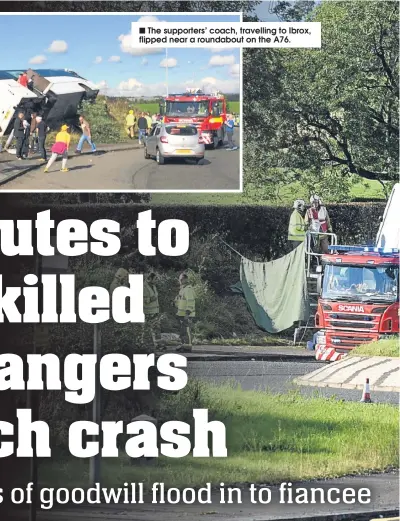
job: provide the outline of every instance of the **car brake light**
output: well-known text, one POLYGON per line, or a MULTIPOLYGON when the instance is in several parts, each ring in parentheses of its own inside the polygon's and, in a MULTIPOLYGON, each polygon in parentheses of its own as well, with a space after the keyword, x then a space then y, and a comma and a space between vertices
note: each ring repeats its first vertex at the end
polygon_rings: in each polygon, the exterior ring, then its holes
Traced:
POLYGON ((202 136, 200 136, 198 142, 200 144, 204 144, 204 140, 202 136))
POLYGON ((167 137, 163 136, 160 137, 160 142, 164 143, 168 143, 168 141, 167 137))

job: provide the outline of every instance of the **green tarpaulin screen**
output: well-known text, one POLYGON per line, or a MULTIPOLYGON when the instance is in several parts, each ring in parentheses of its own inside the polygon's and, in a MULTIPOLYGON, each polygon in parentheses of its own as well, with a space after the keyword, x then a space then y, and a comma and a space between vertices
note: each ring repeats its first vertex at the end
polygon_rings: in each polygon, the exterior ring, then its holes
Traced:
POLYGON ((305 266, 305 244, 303 243, 293 251, 280 259, 269 262, 254 262, 242 257, 240 269, 240 282, 230 288, 235 292, 239 292, 243 294, 255 321, 258 326, 269 333, 278 333, 291 327, 296 321, 308 321, 310 313, 305 266))

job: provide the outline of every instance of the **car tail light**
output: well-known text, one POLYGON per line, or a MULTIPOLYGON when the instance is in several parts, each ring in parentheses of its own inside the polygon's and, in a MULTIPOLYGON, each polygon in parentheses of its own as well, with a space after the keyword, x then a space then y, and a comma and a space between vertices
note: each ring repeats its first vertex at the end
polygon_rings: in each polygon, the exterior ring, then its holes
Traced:
POLYGON ((167 137, 163 136, 160 137, 160 142, 164 143, 168 143, 168 141, 167 137))
POLYGON ((200 144, 204 144, 204 138, 201 136, 199 136, 198 144, 199 143, 200 144))

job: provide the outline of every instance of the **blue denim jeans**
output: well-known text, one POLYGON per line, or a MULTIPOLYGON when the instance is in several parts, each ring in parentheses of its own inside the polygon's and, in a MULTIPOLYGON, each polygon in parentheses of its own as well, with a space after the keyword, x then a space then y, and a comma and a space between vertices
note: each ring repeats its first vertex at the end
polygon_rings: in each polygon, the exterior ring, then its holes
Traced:
POLYGON ((139 129, 139 141, 143 141, 145 137, 146 133, 146 130, 144 129, 139 129))
POLYGON ((82 135, 76 149, 77 151, 81 151, 84 143, 86 141, 92 149, 92 153, 96 151, 96 147, 89 137, 83 134, 82 135))

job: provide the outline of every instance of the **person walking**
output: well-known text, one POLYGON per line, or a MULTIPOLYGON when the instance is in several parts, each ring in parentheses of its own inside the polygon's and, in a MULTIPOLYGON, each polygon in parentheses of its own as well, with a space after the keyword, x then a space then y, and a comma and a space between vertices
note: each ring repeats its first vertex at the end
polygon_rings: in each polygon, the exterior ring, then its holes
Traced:
POLYGON ((144 112, 142 112, 138 120, 139 141, 139 144, 142 144, 148 128, 148 123, 144 112))
POLYGON ((37 115, 34 111, 31 115, 30 128, 29 146, 29 150, 30 154, 34 153, 37 147, 36 148, 37 140, 37 115))
POLYGON ((36 127, 38 139, 38 149, 40 156, 39 161, 47 161, 47 154, 45 146, 46 139, 47 133, 49 129, 46 124, 43 120, 42 116, 36 116, 36 127))
POLYGON ((154 351, 155 351, 160 341, 161 333, 160 328, 159 305, 158 293, 156 285, 156 273, 150 272, 144 280, 143 293, 144 302, 143 307, 145 317, 145 321, 142 326, 142 330, 141 343, 144 349, 146 346, 147 338, 149 337, 154 351))
POLYGON ((24 120, 24 112, 19 112, 15 120, 14 125, 14 136, 16 139, 16 156, 17 160, 21 160, 23 157, 24 142, 25 134, 25 130, 23 122, 24 120))
POLYGON ((126 127, 128 136, 132 139, 134 138, 134 131, 136 119, 133 110, 129 110, 129 112, 126 117, 126 127))
POLYGON ((311 208, 307 210, 305 218, 305 223, 309 230, 313 232, 314 242, 314 246, 318 246, 321 253, 328 253, 329 240, 327 235, 323 233, 332 233, 332 226, 328 212, 325 206, 323 205, 322 200, 318 195, 315 194, 310 197, 311 208))
POLYGON ((147 130, 151 129, 152 125, 152 119, 149 113, 147 112, 145 115, 147 122, 147 130))
POLYGON ((228 142, 228 150, 237 150, 238 147, 235 146, 233 141, 234 127, 234 120, 231 114, 228 114, 225 123, 225 131, 227 136, 228 142))
POLYGON ((290 245, 292 250, 293 250, 303 242, 304 242, 306 236, 305 213, 305 204, 304 200, 299 199, 294 202, 293 207, 294 209, 291 215, 289 223, 288 232, 288 241, 290 245))
POLYGON ((179 293, 175 300, 175 302, 177 309, 177 314, 180 324, 180 337, 183 344, 177 348, 177 351, 184 352, 188 352, 192 351, 192 330, 193 320, 196 316, 195 309, 195 294, 192 286, 190 285, 188 277, 186 273, 182 273, 179 278, 180 288, 179 293))
POLYGON ((56 160, 58 156, 62 156, 62 163, 61 172, 67 172, 70 170, 66 167, 68 158, 68 151, 70 143, 70 135, 68 131, 69 127, 67 125, 63 125, 60 132, 56 135, 56 139, 54 144, 51 150, 52 154, 44 170, 45 174, 49 172, 49 169, 56 160))
POLYGON ((23 147, 22 152, 22 156, 24 159, 28 159, 29 153, 30 130, 30 124, 28 120, 24 118, 23 122, 24 132, 23 147))
POLYGON ((82 134, 77 146, 76 151, 77 154, 81 153, 83 145, 84 145, 85 141, 88 143, 91 148, 93 153, 96 152, 96 145, 93 143, 91 135, 91 131, 90 126, 87 120, 82 116, 80 116, 79 119, 80 126, 82 133, 82 134))

